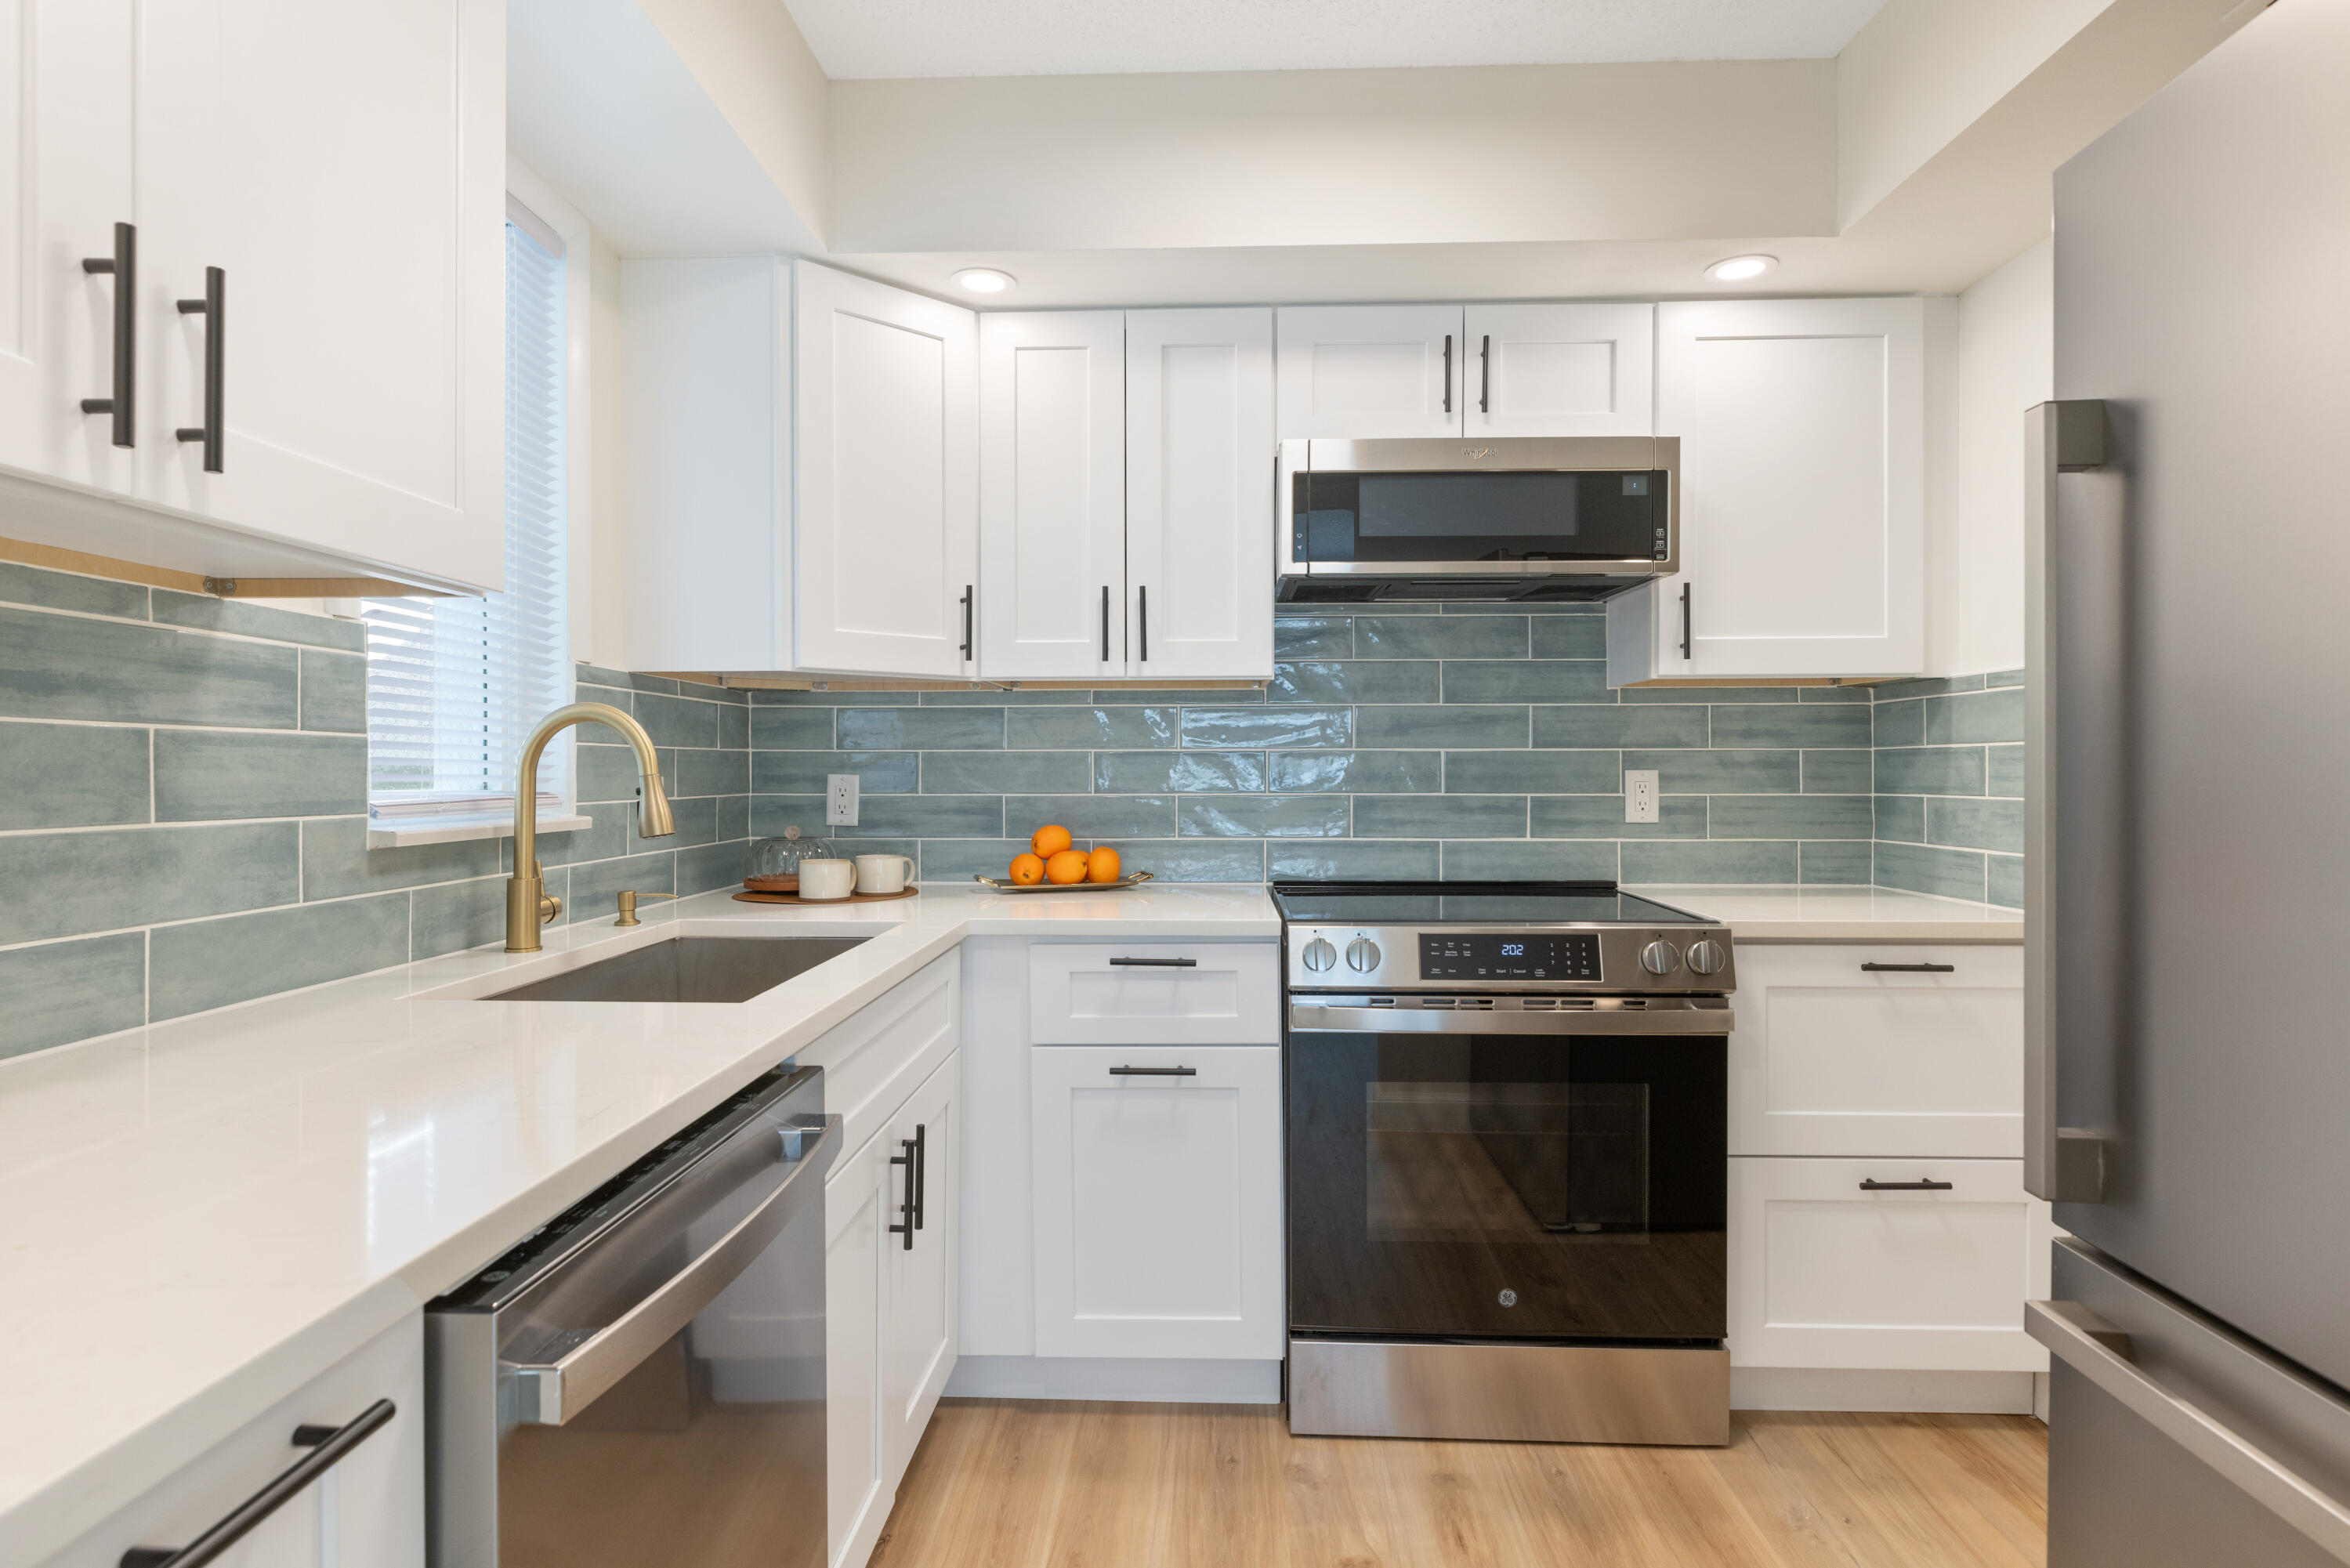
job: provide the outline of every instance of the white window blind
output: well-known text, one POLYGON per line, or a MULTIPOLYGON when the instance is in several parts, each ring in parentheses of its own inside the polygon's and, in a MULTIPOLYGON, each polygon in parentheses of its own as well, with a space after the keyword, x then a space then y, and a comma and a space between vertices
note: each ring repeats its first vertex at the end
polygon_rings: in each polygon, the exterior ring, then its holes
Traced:
MULTIPOLYGON (((571 700, 566 583, 566 368, 567 357, 565 257, 512 220, 506 228, 505 591, 483 598, 402 597, 365 600, 370 804, 379 818, 442 815, 509 806, 522 746, 539 718, 571 700)), ((537 781, 542 808, 563 796, 567 747, 549 747, 537 781)))

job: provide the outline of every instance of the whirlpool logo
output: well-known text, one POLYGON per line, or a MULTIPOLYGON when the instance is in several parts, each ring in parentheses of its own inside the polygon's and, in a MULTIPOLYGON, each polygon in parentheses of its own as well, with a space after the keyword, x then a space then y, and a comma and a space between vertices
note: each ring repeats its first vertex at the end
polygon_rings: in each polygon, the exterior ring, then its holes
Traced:
POLYGON ((1483 459, 1493 454, 1493 449, 1487 446, 1464 448, 1464 457, 1472 460, 1483 459))

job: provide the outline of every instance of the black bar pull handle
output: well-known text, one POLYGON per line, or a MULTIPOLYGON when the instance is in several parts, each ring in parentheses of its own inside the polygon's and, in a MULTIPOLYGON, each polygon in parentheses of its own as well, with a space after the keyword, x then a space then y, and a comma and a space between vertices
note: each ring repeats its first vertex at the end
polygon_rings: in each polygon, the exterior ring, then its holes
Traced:
POLYGON ((1149 657, 1148 645, 1148 620, 1147 585, 1138 586, 1138 620, 1139 641, 1139 660, 1147 662, 1149 657))
POLYGON ((113 254, 109 256, 84 258, 81 265, 86 275, 111 275, 115 281, 112 315, 110 396, 81 400, 80 408, 84 414, 110 414, 110 444, 120 448, 134 447, 137 294, 135 224, 118 222, 113 226, 113 254))
POLYGON ((918 1124, 914 1141, 913 1199, 912 1222, 915 1230, 920 1231, 924 1227, 926 1213, 926 1185, 927 1156, 926 1124, 918 1124))
POLYGON ((1859 965, 1863 972, 1955 973, 1954 964, 1928 962, 1909 963, 1886 963, 1868 961, 1859 965))
POLYGON ((1149 958, 1113 957, 1107 961, 1111 965, 1124 967, 1159 967, 1183 968, 1197 967, 1198 960, 1188 958, 1149 958))
POLYGON ((1107 1069, 1112 1075, 1139 1076, 1197 1076, 1197 1069, 1186 1066, 1173 1066, 1170 1067, 1118 1065, 1107 1069))
POLYGON ((339 1429, 307 1425, 296 1427, 292 1441, 312 1450, 183 1548, 133 1547, 122 1553, 119 1568, 199 1568, 216 1560, 274 1512, 335 1466, 357 1446, 392 1419, 397 1411, 389 1398, 377 1401, 339 1429))
POLYGON ((1453 336, 1446 333, 1443 341, 1443 411, 1449 414, 1452 411, 1452 400, 1451 385, 1453 336))
POLYGON ((1692 644, 1691 587, 1685 581, 1680 592, 1680 609, 1681 624, 1680 654, 1684 660, 1690 659, 1692 644))
POLYGON ((974 613, 974 586, 967 585, 962 598, 962 631, 961 655, 962 661, 969 662, 973 657, 974 613))
POLYGON ((1491 335, 1482 335, 1481 352, 1481 387, 1480 408, 1481 413, 1490 413, 1491 348, 1491 335))
POLYGON ((915 1224, 919 1140, 915 1138, 899 1139, 903 1154, 889 1158, 889 1165, 906 1167, 905 1194, 900 1205, 901 1222, 886 1227, 888 1233, 903 1235, 902 1251, 912 1251, 915 1224))
POLYGON ((1865 1179, 1858 1183, 1859 1189, 1866 1191, 1899 1191, 1903 1190, 1939 1191, 1951 1190, 1955 1187, 1953 1182, 1930 1179, 1888 1182, 1879 1181, 1873 1179, 1865 1179))
POLYGON ((1110 625, 1111 590, 1106 584, 1102 589, 1101 612, 1101 659, 1105 664, 1110 660, 1110 625))
POLYGON ((176 308, 183 315, 204 315, 206 321, 203 385, 204 423, 198 427, 180 427, 174 433, 181 442, 201 441, 203 445, 203 469, 208 472, 224 472, 225 331, 224 327, 225 273, 221 267, 206 267, 204 297, 198 299, 180 299, 176 308))

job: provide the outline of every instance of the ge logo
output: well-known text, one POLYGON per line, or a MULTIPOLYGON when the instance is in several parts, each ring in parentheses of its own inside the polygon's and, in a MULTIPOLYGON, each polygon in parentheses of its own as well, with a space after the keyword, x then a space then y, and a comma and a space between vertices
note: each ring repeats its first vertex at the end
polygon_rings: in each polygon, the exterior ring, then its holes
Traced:
POLYGON ((1518 1294, 1513 1289, 1504 1288, 1499 1293, 1498 1299, 1499 1304, 1505 1308, 1513 1307, 1518 1300, 1518 1294))

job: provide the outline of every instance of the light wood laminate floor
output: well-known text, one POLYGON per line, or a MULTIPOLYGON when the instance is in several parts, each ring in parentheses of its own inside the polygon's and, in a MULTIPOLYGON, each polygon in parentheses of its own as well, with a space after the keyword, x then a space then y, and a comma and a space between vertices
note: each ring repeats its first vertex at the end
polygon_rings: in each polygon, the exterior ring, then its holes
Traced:
POLYGON ((1292 1438, 1281 1408, 959 1400, 942 1402, 905 1479, 871 1568, 2007 1568, 2044 1563, 2045 1432, 2022 1417, 1738 1413, 1727 1449, 1292 1438))

